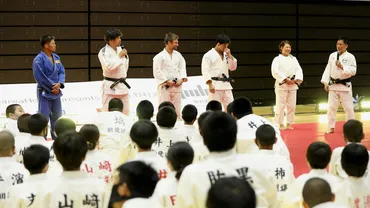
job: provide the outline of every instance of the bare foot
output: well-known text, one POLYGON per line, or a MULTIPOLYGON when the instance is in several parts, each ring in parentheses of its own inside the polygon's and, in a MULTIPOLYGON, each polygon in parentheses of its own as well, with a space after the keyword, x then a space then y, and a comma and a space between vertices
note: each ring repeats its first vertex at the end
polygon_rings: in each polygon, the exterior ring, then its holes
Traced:
POLYGON ((286 130, 286 128, 282 123, 279 127, 280 130, 286 130))
POLYGON ((327 132, 324 133, 328 134, 334 133, 334 128, 330 128, 327 132))
POLYGON ((291 130, 295 129, 289 124, 287 124, 287 129, 291 130))

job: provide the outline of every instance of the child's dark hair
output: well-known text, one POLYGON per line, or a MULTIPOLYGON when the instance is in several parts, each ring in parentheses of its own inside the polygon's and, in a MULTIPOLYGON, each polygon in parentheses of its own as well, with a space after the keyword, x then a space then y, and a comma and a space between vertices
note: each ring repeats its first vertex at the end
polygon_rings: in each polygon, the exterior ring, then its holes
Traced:
POLYGON ((177 180, 179 180, 183 171, 187 166, 193 162, 194 156, 194 151, 188 142, 178 142, 174 144, 169 148, 167 158, 176 172, 175 176, 177 180))

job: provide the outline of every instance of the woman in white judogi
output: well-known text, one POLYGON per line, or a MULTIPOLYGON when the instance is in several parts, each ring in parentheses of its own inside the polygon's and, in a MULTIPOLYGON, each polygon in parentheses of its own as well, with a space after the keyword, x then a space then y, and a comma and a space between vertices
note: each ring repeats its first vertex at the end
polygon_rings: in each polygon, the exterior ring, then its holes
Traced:
POLYGON ((99 129, 93 124, 86 124, 80 129, 80 133, 86 142, 87 142, 89 151, 87 152, 86 157, 81 166, 81 171, 86 172, 93 176, 102 180, 106 183, 111 183, 113 180, 113 171, 116 166, 113 162, 110 156, 105 154, 98 150, 99 139, 100 135, 99 129))
POLYGON ((182 172, 188 165, 192 163, 194 156, 194 152, 191 146, 186 142, 178 142, 173 145, 169 149, 167 158, 168 162, 168 166, 170 167, 171 171, 166 179, 163 179, 158 182, 154 193, 153 198, 157 200, 161 207, 167 208, 174 207, 177 191, 177 183, 181 176, 182 172))
POLYGON ((274 79, 276 79, 275 84, 276 103, 275 118, 275 123, 279 125, 281 129, 285 129, 284 122, 284 112, 286 107, 287 113, 287 128, 292 130, 291 124, 294 123, 294 117, 296 105, 296 101, 298 85, 302 83, 303 79, 303 73, 298 61, 295 57, 291 55, 291 46, 290 42, 285 40, 280 43, 279 47, 281 54, 273 59, 271 68, 271 72, 274 79))

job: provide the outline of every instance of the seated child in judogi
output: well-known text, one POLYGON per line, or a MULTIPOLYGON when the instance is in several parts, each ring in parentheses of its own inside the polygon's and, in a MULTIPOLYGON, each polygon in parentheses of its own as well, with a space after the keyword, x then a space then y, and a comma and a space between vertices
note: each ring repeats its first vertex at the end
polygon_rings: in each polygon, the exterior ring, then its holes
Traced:
POLYGON ((155 170, 149 165, 141 161, 130 161, 118 167, 118 175, 116 180, 115 178, 115 190, 112 190, 112 194, 117 199, 111 198, 116 202, 113 207, 132 208, 148 207, 152 208, 160 208, 161 206, 152 197, 156 186, 159 179, 157 174, 155 170), (124 201, 118 201, 122 199, 124 201))
POLYGON ((361 144, 352 143, 347 145, 343 150, 341 156, 341 164, 343 169, 348 176, 340 185, 337 193, 335 203, 342 206, 347 207, 354 207, 365 208, 369 206, 370 192, 370 182, 366 176, 367 168, 368 168, 369 156, 367 149, 361 144))
POLYGON ((337 193, 339 184, 341 182, 340 178, 330 174, 325 170, 328 165, 330 160, 331 154, 331 149, 329 145, 323 142, 315 142, 310 144, 307 150, 306 155, 306 159, 311 169, 309 173, 303 174, 296 179, 290 187, 286 193, 284 197, 282 207, 291 208, 295 208, 302 207, 303 198, 301 192, 302 194, 303 187, 306 182, 307 181, 312 178, 317 177, 321 178, 327 181, 330 185, 333 193, 337 193))
POLYGON ((9 131, 0 131, 0 179, 1 177, 0 184, 0 208, 6 208, 5 203, 8 196, 9 191, 11 187, 17 184, 22 184, 27 177, 29 176, 29 172, 25 169, 23 165, 17 162, 13 157, 15 148, 15 144, 14 137, 9 131))
MULTIPOLYGON (((3 129, 8 131, 13 134, 14 137, 18 136, 19 132, 17 125, 17 121, 20 116, 24 114, 24 111, 21 105, 17 104, 12 104, 6 107, 6 118, 5 124, 3 127, 3 129)), ((1 131, 1 127, 0 129, 1 131)))
POLYGON ((223 208, 227 207, 238 208, 256 208, 256 195, 254 190, 252 186, 246 181, 236 177, 225 177, 227 178, 222 178, 216 181, 211 187, 208 193, 206 205, 207 208, 223 208))
POLYGON ((152 150, 153 143, 157 142, 158 135, 158 131, 155 125, 151 122, 147 120, 138 120, 132 127, 130 132, 130 136, 135 145, 139 149, 133 161, 142 161, 151 166, 156 170, 160 179, 167 177, 170 171, 168 166, 164 158, 160 157, 156 152, 152 150))
POLYGON ((46 180, 44 184, 40 187, 41 191, 40 195, 42 200, 41 208, 60 207, 66 207, 70 206, 77 207, 84 207, 88 206, 95 207, 103 207, 107 199, 106 192, 106 184, 101 180, 92 176, 87 173, 80 171, 81 165, 86 156, 88 150, 88 146, 86 142, 79 133, 71 131, 72 132, 67 132, 58 136, 54 142, 53 146, 56 158, 63 167, 63 172, 61 176, 50 180, 46 180))
POLYGON ((34 144, 36 145, 32 145, 25 150, 23 156, 23 161, 25 168, 29 171, 31 175, 21 184, 13 186, 9 193, 9 197, 6 207, 11 208, 36 208, 40 207, 41 200, 39 194, 41 190, 40 188, 41 186, 47 178, 46 171, 47 173, 50 157, 50 153, 48 148, 42 145, 34 144))
POLYGON ((171 146, 168 152, 167 160, 168 162, 168 166, 170 167, 171 171, 166 179, 160 180, 157 185, 153 196, 163 208, 169 208, 174 207, 176 202, 177 186, 178 180, 180 179, 182 172, 188 165, 192 163, 194 156, 194 152, 191 146, 186 142, 177 142, 171 146))
POLYGON ((113 182, 113 171, 116 166, 113 162, 112 158, 108 155, 98 150, 99 141, 100 133, 98 128, 93 124, 86 124, 81 128, 79 132, 84 140, 88 143, 88 151, 86 157, 81 166, 81 171, 88 173, 93 176, 100 179, 108 184, 113 182))

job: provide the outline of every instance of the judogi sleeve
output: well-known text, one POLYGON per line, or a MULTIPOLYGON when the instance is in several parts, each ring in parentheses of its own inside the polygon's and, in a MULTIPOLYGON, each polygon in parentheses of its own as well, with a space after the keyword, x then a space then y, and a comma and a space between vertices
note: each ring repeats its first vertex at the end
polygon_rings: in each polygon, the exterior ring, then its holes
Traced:
POLYGON ((158 84, 158 85, 162 84, 168 80, 164 75, 161 70, 162 70, 162 56, 158 54, 158 55, 153 58, 153 75, 156 80, 158 84))
POLYGON ((101 64, 102 65, 102 69, 109 72, 110 71, 117 70, 118 68, 119 67, 125 64, 128 64, 128 59, 127 59, 124 57, 120 58, 117 54, 109 54, 110 52, 105 48, 105 52, 102 51, 103 49, 99 52, 98 57, 101 64))
POLYGON ((48 78, 45 74, 43 69, 42 62, 39 58, 35 58, 33 62, 32 67, 35 79, 37 82, 45 91, 50 92, 54 84, 54 82, 48 78))
POLYGON ((180 56, 180 66, 179 64, 180 70, 180 77, 181 75, 180 79, 184 79, 186 82, 187 78, 186 66, 186 62, 184 58, 181 54, 179 54, 180 56))
POLYGON ((341 151, 338 150, 340 149, 334 149, 332 153, 331 159, 329 165, 329 169, 328 173, 333 175, 338 176, 337 169, 336 171, 335 165, 337 161, 338 161, 341 156, 341 151))
POLYGON ((231 56, 228 60, 228 67, 230 71, 235 71, 237 68, 237 60, 236 58, 232 56, 232 58, 231 56))
POLYGON ((351 56, 350 57, 348 61, 349 62, 347 66, 343 65, 343 74, 349 76, 355 76, 356 74, 357 66, 355 57, 353 55, 351 56))
POLYGON ((184 172, 182 174, 178 183, 176 200, 175 207, 176 208, 192 208, 196 207, 196 203, 192 187, 193 185, 191 179, 191 175, 192 175, 189 171, 188 173, 188 168, 185 168, 184 172))
POLYGON ((295 63, 296 64, 295 77, 296 80, 300 80, 303 81, 303 71, 297 59, 295 58, 297 57, 294 57, 295 63))
MULTIPOLYGON (((64 88, 65 78, 65 69, 62 63, 60 62, 59 65, 60 63, 60 68, 58 76, 59 80, 58 78, 58 83, 62 84, 61 85, 60 89, 61 88, 64 88)), ((60 58, 58 59, 60 60, 60 58)))
POLYGON ((282 72, 279 68, 279 57, 275 57, 272 63, 271 70, 272 75, 274 79, 278 80, 279 83, 281 83, 287 78, 286 74, 282 72))
POLYGON ((321 82, 322 83, 326 85, 329 83, 330 79, 330 72, 332 68, 331 56, 330 54, 328 62, 322 77, 321 82))
POLYGON ((202 75, 205 82, 211 81, 211 76, 210 72, 211 66, 211 61, 210 56, 209 58, 207 54, 205 54, 202 59, 201 68, 202 75))

